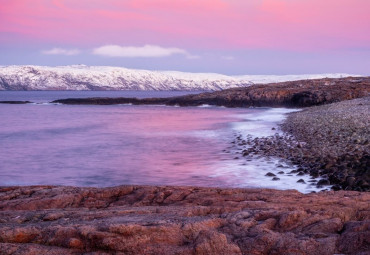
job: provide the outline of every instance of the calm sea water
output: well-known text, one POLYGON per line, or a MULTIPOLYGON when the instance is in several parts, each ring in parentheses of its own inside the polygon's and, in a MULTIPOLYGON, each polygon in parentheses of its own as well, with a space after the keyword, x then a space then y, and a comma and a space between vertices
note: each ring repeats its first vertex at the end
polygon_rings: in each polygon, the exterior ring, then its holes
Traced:
MULTIPOLYGON (((185 107, 111 105, 113 106, 77 106, 48 104, 51 100, 74 97, 111 96, 150 97, 182 95, 189 92, 124 92, 66 91, 0 92, 0 100, 30 100, 36 104, 14 105, 0 104, 0 185, 35 185, 40 184, 106 187, 127 184, 217 186, 224 187, 267 187, 283 189, 297 189, 305 193, 315 189, 309 186, 296 183, 298 177, 280 176, 281 181, 275 182, 264 176, 268 171, 277 172, 276 164, 285 164, 277 159, 260 158, 247 162, 240 154, 242 149, 231 143, 236 136, 241 135, 263 136, 275 134, 272 130, 289 110, 285 109, 257 108, 253 109, 233 109, 218 107, 185 107)), ((286 169, 295 168, 286 164, 286 169)))

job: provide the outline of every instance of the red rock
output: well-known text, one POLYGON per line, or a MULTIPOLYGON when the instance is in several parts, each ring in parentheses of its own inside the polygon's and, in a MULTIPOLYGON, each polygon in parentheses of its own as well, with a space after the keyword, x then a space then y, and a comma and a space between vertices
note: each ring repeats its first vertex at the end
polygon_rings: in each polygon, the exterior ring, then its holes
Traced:
POLYGON ((293 190, 284 191, 263 189, 232 189, 180 187, 125 186, 110 188, 89 188, 35 186, 31 187, 14 187, 0 188, 0 254, 79 254, 84 253, 99 254, 282 254, 365 254, 369 250, 370 194, 351 191, 325 192, 305 195, 293 190))

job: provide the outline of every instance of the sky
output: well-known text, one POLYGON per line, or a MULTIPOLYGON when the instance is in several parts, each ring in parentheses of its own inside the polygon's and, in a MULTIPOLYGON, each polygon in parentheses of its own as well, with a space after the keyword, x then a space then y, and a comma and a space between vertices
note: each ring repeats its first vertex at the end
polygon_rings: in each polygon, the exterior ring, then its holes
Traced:
POLYGON ((154 70, 172 70, 194 72, 214 72, 232 75, 253 74, 289 74, 344 73, 370 75, 370 0, 0 0, 0 65, 43 65, 52 66, 77 64, 115 66, 154 70))

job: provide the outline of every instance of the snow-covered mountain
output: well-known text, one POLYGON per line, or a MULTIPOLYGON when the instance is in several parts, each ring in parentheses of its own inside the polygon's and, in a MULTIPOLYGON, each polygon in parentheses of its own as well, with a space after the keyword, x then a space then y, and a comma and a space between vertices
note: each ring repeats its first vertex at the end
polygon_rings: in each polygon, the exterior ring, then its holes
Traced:
POLYGON ((330 74, 308 75, 287 75, 283 76, 269 75, 257 75, 229 76, 220 74, 208 73, 190 73, 170 71, 155 71, 128 69, 119 67, 75 65, 69 66, 48 67, 44 66, 28 66, 0 66, 0 90, 219 90, 234 87, 242 87, 249 86, 256 83, 265 83, 306 79, 324 78, 325 77, 336 78, 350 76, 349 74, 330 74))

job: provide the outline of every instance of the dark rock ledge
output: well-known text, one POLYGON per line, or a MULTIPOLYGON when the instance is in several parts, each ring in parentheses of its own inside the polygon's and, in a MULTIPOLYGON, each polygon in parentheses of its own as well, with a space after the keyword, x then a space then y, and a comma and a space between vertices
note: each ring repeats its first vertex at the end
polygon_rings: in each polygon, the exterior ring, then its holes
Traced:
POLYGON ((33 102, 27 101, 0 101, 0 104, 26 104, 31 103, 33 102))
POLYGON ((308 254, 312 255, 353 254, 369 254, 370 246, 370 193, 347 191, 311 193, 305 195, 293 190, 283 191, 264 189, 223 189, 213 188, 179 187, 125 186, 109 188, 89 188, 38 186, 31 187, 0 187, 0 254, 192 254, 308 254))
POLYGON ((71 104, 77 105, 79 104, 106 105, 116 104, 155 105, 161 104, 166 105, 193 106, 198 106, 204 104, 231 107, 260 107, 264 106, 273 107, 305 107, 324 104, 357 98, 369 95, 370 91, 370 77, 347 77, 349 78, 306 80, 259 85, 242 88, 234 88, 216 92, 165 98, 147 98, 143 99, 131 98, 75 98, 55 100, 53 103, 71 104))

